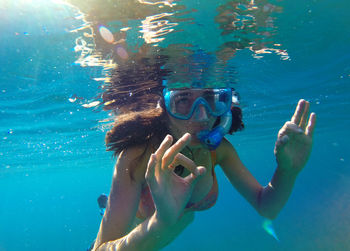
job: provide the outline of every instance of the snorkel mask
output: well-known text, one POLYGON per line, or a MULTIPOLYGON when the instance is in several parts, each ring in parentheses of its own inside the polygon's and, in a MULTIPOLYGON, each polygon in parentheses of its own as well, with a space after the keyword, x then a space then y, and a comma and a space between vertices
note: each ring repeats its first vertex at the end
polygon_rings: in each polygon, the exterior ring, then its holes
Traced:
POLYGON ((200 105, 204 106, 208 113, 215 117, 220 117, 220 124, 211 130, 202 130, 196 135, 202 144, 206 146, 211 150, 216 149, 220 144, 224 136, 228 133, 232 123, 232 115, 231 111, 232 99, 232 88, 216 88, 204 89, 188 88, 172 89, 164 88, 163 93, 166 109, 170 115, 178 119, 187 120, 191 118, 200 105))

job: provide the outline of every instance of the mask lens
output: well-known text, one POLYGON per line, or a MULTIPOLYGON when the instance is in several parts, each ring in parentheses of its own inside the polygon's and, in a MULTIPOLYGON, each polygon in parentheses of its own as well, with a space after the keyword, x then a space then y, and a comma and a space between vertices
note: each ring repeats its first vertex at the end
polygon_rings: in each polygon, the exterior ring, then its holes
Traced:
POLYGON ((203 95, 203 97, 209 106, 211 113, 214 116, 220 116, 224 114, 230 107, 231 103, 231 90, 229 89, 214 89, 210 92, 208 92, 203 95))
POLYGON ((191 92, 175 91, 174 90, 171 94, 171 99, 170 97, 171 105, 171 112, 179 116, 185 116, 185 117, 191 113, 192 105, 193 107, 194 100, 193 96, 191 92))

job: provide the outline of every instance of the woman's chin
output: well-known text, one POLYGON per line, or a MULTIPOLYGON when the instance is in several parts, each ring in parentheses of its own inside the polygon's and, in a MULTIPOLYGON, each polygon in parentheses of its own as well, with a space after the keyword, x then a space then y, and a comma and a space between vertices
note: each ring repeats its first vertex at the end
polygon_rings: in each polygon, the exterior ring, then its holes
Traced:
POLYGON ((197 148, 204 147, 204 146, 200 141, 197 136, 195 136, 193 135, 191 139, 191 141, 188 146, 192 148, 197 148))

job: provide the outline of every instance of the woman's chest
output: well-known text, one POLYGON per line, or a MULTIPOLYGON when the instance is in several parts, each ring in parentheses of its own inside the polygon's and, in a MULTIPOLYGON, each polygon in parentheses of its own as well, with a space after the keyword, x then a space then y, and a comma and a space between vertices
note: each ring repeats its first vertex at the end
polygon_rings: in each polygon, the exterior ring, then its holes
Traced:
MULTIPOLYGON (((214 181, 213 173, 213 169, 214 167, 212 162, 213 162, 211 155, 209 151, 203 151, 201 152, 197 152, 197 153, 193 155, 193 159, 196 165, 199 166, 203 166, 206 168, 206 172, 204 176, 199 177, 193 190, 192 194, 190 198, 189 203, 195 203, 202 200, 204 198, 205 198, 212 189, 214 181)), ((184 173, 180 176, 184 177, 190 174, 189 170, 184 170, 184 173)))

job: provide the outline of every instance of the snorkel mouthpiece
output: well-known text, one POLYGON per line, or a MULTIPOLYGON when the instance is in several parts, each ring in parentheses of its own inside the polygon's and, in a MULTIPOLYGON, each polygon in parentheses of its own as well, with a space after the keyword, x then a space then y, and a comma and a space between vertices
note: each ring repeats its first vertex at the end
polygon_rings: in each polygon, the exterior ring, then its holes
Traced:
POLYGON ((209 150, 215 150, 220 144, 224 136, 228 133, 232 123, 232 114, 230 110, 229 111, 220 117, 221 121, 221 123, 213 129, 211 131, 207 130, 200 131, 197 135, 198 138, 203 145, 207 146, 209 150))

